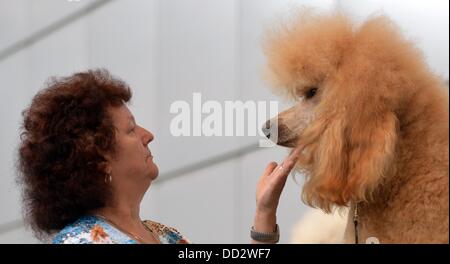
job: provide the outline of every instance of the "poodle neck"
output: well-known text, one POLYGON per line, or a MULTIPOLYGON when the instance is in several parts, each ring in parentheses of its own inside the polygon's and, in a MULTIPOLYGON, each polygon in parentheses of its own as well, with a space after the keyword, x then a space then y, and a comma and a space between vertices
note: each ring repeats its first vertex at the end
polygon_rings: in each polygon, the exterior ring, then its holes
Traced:
POLYGON ((439 90, 427 89, 411 98, 408 108, 399 116, 400 126, 393 173, 386 176, 375 193, 373 201, 358 203, 358 210, 360 230, 359 236, 362 243, 369 237, 376 237, 383 243, 396 241, 411 242, 421 236, 416 233, 419 226, 421 232, 428 233, 423 237, 439 240, 442 235, 437 232, 437 222, 447 223, 448 229, 448 148, 449 144, 448 127, 448 98, 439 90), (441 203, 446 200, 446 205, 441 203), (403 230, 401 234, 399 230, 403 230))

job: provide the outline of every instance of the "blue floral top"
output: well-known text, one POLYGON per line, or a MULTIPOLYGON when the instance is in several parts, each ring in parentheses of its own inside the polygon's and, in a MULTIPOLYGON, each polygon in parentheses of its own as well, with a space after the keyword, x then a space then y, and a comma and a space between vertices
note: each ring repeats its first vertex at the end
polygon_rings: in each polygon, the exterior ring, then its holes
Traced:
MULTIPOLYGON (((58 233, 53 240, 53 244, 138 244, 139 242, 129 236, 116 228, 101 218, 96 216, 83 216, 73 223, 67 226, 58 233)), ((155 234, 156 234, 161 244, 188 244, 189 242, 186 238, 179 233, 175 228, 169 227, 159 223, 147 220, 142 223, 155 234)))

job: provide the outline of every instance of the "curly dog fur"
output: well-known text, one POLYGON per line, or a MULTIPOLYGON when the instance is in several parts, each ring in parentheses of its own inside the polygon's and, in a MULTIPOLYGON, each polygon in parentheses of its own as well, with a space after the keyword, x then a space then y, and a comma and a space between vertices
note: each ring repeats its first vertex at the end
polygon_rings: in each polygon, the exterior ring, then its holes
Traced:
POLYGON ((351 207, 345 235, 345 242, 354 243, 354 228, 352 218, 354 206, 358 202, 360 242, 375 236, 382 243, 449 243, 449 227, 448 102, 448 93, 444 82, 427 67, 420 51, 410 42, 402 37, 400 30, 388 19, 382 16, 373 17, 361 24, 354 23, 343 14, 319 15, 308 12, 302 12, 269 34, 265 49, 268 61, 269 78, 275 87, 297 101, 295 106, 279 114, 277 127, 269 128, 278 130, 278 144, 286 147, 305 146, 296 167, 306 174, 302 197, 307 204, 329 212, 338 207, 351 207))

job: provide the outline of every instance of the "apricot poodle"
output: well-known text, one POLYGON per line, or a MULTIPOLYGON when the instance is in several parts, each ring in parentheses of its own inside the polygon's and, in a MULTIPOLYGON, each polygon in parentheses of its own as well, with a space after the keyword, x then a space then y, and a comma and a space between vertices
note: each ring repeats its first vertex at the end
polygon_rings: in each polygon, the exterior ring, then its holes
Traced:
POLYGON ((420 51, 409 41, 402 37, 400 30, 388 19, 382 16, 373 17, 362 23, 355 23, 343 14, 330 14, 320 15, 309 12, 301 12, 269 34, 265 51, 268 61, 269 77, 275 87, 297 101, 295 106, 278 115, 278 126, 270 127, 268 134, 277 129, 279 145, 292 148, 299 145, 305 146, 296 167, 306 175, 302 196, 304 203, 330 213, 338 207, 350 207, 344 242, 351 243, 358 242, 363 243, 369 238, 374 237, 382 243, 449 243, 449 142, 448 89, 443 81, 428 68, 420 51), (357 225, 353 222, 357 206, 357 225))

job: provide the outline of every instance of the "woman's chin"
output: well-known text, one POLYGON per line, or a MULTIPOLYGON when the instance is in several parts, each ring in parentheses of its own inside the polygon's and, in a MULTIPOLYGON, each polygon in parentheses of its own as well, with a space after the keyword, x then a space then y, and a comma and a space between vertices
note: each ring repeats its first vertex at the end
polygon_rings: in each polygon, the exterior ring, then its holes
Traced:
POLYGON ((151 179, 154 180, 158 177, 159 173, 159 170, 157 166, 155 166, 157 165, 153 163, 151 166, 150 172, 149 174, 151 179))

